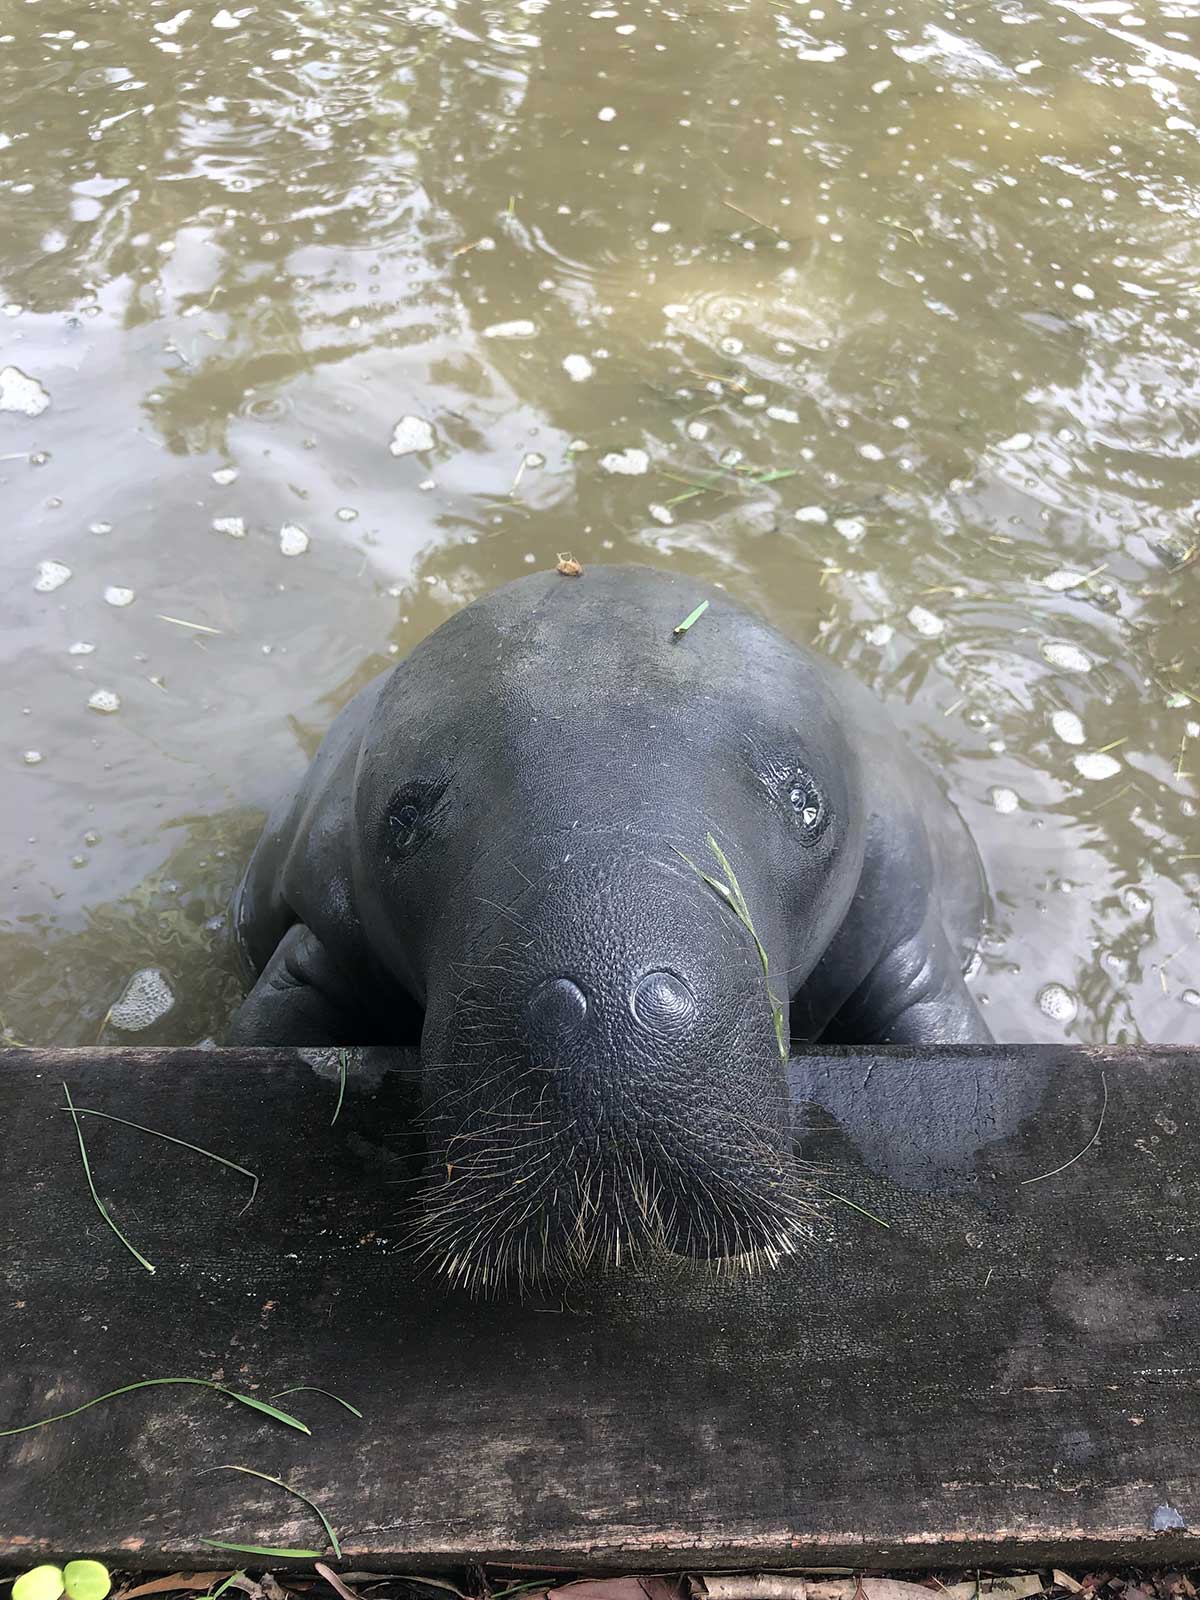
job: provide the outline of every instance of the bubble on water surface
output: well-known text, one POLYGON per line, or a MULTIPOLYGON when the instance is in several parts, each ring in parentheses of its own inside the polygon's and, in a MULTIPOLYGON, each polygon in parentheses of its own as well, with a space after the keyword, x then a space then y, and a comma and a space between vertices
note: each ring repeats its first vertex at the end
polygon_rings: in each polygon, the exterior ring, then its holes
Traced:
POLYGON ((1081 720, 1074 712, 1067 710, 1059 710, 1054 712, 1051 718, 1051 725, 1058 738, 1064 742, 1073 745, 1079 745, 1085 742, 1085 731, 1081 720))
POLYGON ((1047 641, 1040 646, 1044 659, 1050 664, 1065 670, 1083 673, 1090 672, 1092 665, 1092 660, 1087 654, 1076 646, 1065 642, 1047 641))
POLYGON ((569 354, 563 358, 562 365, 568 376, 575 382, 583 382, 590 378, 594 372, 593 364, 587 357, 581 354, 569 354))
POLYGON ((53 592, 67 582, 72 577, 72 569, 63 563, 53 560, 43 560, 37 564, 33 587, 36 592, 43 593, 53 592))
POLYGON ((296 524, 286 523, 280 528, 279 543, 281 554, 287 557, 296 557, 308 551, 310 543, 309 534, 296 524))
POLYGON ((1010 814, 1016 812, 1019 808, 1019 797, 1013 789, 1002 787, 994 787, 990 792, 994 809, 1001 814, 1010 814))
POLYGON ((136 597, 136 592, 131 588, 113 585, 105 588, 103 595, 104 600, 112 607, 123 608, 131 605, 136 597))
POLYGON ((819 505, 809 505, 797 509, 794 513, 794 519, 799 522, 822 525, 828 523, 829 519, 827 511, 819 505))
POLYGON ((400 457, 408 454, 430 452, 435 446, 435 436, 433 427, 425 420, 416 416, 408 415, 401 418, 394 427, 389 449, 393 456, 400 457))
POLYGON ((1064 1023, 1068 1023, 1074 1020, 1078 1013, 1078 1001, 1075 995, 1063 985, 1058 983, 1051 983, 1044 986, 1038 993, 1037 1002, 1041 1012, 1052 1020, 1064 1023))
POLYGON ((649 470, 650 458, 646 451, 638 448, 629 448, 619 452, 609 452, 600 459, 600 467, 610 474, 635 476, 644 474, 649 470))
POLYGON ((113 1025, 125 1032, 139 1032, 153 1025, 169 1012, 175 1004, 175 996, 164 974, 158 968, 147 968, 134 972, 120 998, 110 1010, 109 1019, 113 1025))
POLYGON ((598 121, 609 122, 615 119, 617 115, 616 109, 609 106, 605 106, 600 109, 597 114, 598 121))
POLYGON ((30 749, 23 752, 22 759, 23 763, 30 766, 40 764, 44 759, 42 753, 35 749, 30 749))
POLYGON ((239 475, 238 469, 231 467, 222 467, 214 470, 211 474, 212 480, 220 486, 227 486, 236 481, 239 475))
POLYGON ((74 655, 85 655, 94 653, 96 647, 94 643, 87 641, 80 640, 72 643, 68 648, 68 653, 74 655))
POLYGON ((1087 780, 1100 781, 1110 778, 1121 770, 1121 763, 1109 754, 1102 752, 1080 754, 1073 758, 1073 763, 1078 773, 1087 780))
POLYGON ((121 704, 120 696, 113 691, 105 689, 97 689, 88 699, 88 707, 102 714, 111 714, 119 711, 121 704))
POLYGON ((1200 1007, 1200 991, 1190 988, 1182 991, 1181 998, 1188 1005, 1194 1007, 1200 1007))
POLYGON ((213 518, 211 526, 213 531, 224 534, 231 538, 242 539, 246 537, 246 527, 244 519, 239 516, 213 518))
POLYGON ((0 368, 0 411, 15 412, 31 418, 41 415, 50 405, 50 395, 39 382, 12 365, 0 368))

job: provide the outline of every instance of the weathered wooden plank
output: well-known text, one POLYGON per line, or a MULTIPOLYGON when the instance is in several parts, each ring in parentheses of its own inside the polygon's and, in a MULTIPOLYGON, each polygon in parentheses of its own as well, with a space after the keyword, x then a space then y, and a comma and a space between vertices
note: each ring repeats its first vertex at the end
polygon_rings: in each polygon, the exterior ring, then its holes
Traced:
POLYGON ((1200 1169, 1200 1056, 1183 1050, 996 1049, 811 1053, 791 1064, 800 1153, 825 1165, 824 1183, 892 1224, 887 1230, 832 1201, 830 1239, 807 1258, 754 1281, 717 1282, 690 1268, 606 1277, 561 1297, 491 1305, 416 1278, 403 1248, 410 1084, 381 1051, 354 1058, 345 1108, 332 1128, 337 1069, 290 1052, 5 1052, 0 1063, 0 1426, 46 1415, 141 1377, 193 1374, 264 1394, 304 1382, 333 1389, 363 1408, 361 1422, 317 1394, 290 1398, 314 1431, 306 1438, 211 1394, 181 1388, 141 1391, 55 1426, 0 1441, 0 1555, 13 1564, 43 1551, 96 1554, 129 1565, 193 1566, 210 1560, 201 1536, 268 1544, 321 1543, 308 1513, 263 1483, 207 1468, 234 1461, 284 1477, 322 1502, 355 1565, 434 1567, 477 1557, 594 1569, 730 1565, 1200 1559, 1200 1169), (145 1273, 105 1227, 88 1198, 60 1083, 65 1076, 77 1101, 196 1141, 262 1173, 262 1190, 247 1212, 245 1179, 167 1144, 93 1118, 85 1128, 101 1194, 157 1273, 145 1273), (1104 1113, 1098 1142, 1056 1177, 1025 1184, 1086 1146, 1104 1113), (913 1128, 913 1098, 930 1113, 913 1128))

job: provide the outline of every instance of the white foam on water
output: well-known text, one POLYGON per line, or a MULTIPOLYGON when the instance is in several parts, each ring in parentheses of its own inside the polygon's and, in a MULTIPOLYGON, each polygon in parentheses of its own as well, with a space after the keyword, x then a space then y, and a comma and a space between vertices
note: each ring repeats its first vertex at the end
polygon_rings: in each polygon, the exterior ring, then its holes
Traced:
POLYGON ((600 467, 610 474, 636 476, 645 474, 649 470, 650 459, 646 451, 636 448, 629 448, 619 452, 609 452, 600 459, 600 467))
POLYGON ((530 319, 516 319, 486 326, 483 331, 483 338, 512 340, 534 338, 537 332, 536 326, 530 319))
POLYGON ((1050 664, 1064 670, 1085 673, 1091 670, 1092 660, 1086 653, 1077 647, 1068 643, 1048 641, 1041 644, 1041 652, 1045 660, 1050 664))
POLYGON ((31 418, 41 415, 51 403, 49 394, 38 381, 11 365, 0 368, 0 411, 15 412, 31 418))
POLYGON ((109 1019, 116 1027, 125 1032, 138 1032, 150 1027, 168 1013, 175 1004, 175 996, 164 974, 157 968, 147 968, 134 972, 120 998, 109 1011, 109 1019))
POLYGON ((220 486, 228 486, 238 479, 238 469, 231 467, 222 467, 214 470, 211 474, 212 480, 220 486))
POLYGON ((1121 769, 1121 763, 1106 752, 1090 752, 1073 757, 1073 764, 1080 775, 1091 781, 1103 781, 1117 774, 1121 769))
POLYGON ((828 513, 823 507, 816 505, 809 505, 797 509, 794 513, 794 519, 799 522, 822 525, 828 523, 829 519, 828 513))
POLYGON ((66 564, 53 560, 43 560, 37 564, 33 587, 36 592, 43 593, 53 592, 67 582, 72 577, 72 571, 66 564))
POLYGON ((74 655, 84 655, 94 653, 96 647, 94 643, 86 641, 80 640, 72 643, 68 648, 68 653, 74 655))
POLYGON ((945 620, 920 605, 911 608, 908 613, 908 620, 921 636, 930 638, 939 636, 945 629, 945 620))
POLYGON ((594 367, 591 361, 584 355, 573 353, 564 357, 562 363, 563 368, 573 382, 583 382, 593 376, 594 367))
POLYGON ((1065 743, 1072 745, 1082 745, 1085 741, 1085 731, 1081 720, 1077 714, 1068 710, 1058 710, 1051 715, 1051 725, 1056 736, 1065 743))
POLYGON ((1042 1013, 1054 1021, 1068 1023, 1074 1020, 1078 1013, 1078 1001, 1075 995, 1063 985, 1058 983, 1051 983, 1044 986, 1038 993, 1037 1002, 1042 1013))
POLYGON ((119 711, 121 704, 120 697, 114 691, 103 689, 97 689, 89 698, 87 704, 93 710, 103 714, 111 714, 119 711))
POLYGON ((408 454, 429 452, 435 447, 435 433, 430 423, 418 416, 406 415, 395 424, 389 448, 393 456, 400 457, 408 454))
POLYGON ((287 557, 295 557, 307 552, 310 545, 309 534, 296 524, 286 523, 280 528, 279 543, 281 554, 287 557))
POLYGON ((1054 592, 1064 592, 1081 585, 1084 581, 1084 575, 1068 569, 1059 569, 1037 580, 1044 587, 1054 592))
POLYGON ((41 752, 34 749, 30 749, 23 752, 22 760, 24 764, 31 766, 39 764, 44 760, 43 756, 41 752))
POLYGON ((990 792, 994 809, 1001 814, 1010 814, 1018 811, 1020 802, 1018 795, 1012 789, 1004 787, 994 787, 990 792))
POLYGON ((213 531, 224 534, 234 539, 243 539, 246 535, 246 527, 244 518, 237 516, 214 518, 211 524, 213 531))
POLYGON ((136 597, 136 592, 131 588, 119 586, 109 586, 104 589, 103 598, 112 607, 123 608, 131 605, 136 597))

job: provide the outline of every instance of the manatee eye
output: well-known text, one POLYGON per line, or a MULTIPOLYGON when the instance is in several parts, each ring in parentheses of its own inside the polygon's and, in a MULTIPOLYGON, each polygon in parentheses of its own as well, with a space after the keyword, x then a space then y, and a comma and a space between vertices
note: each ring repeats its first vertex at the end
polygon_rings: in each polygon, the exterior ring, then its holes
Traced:
POLYGON ((825 831, 829 820, 828 811, 823 796, 810 776, 801 770, 792 776, 787 786, 787 799, 790 808, 796 818, 801 842, 807 845, 815 844, 825 831))
POLYGON ((404 786, 393 794, 386 807, 383 822, 385 852, 394 859, 405 859, 420 849, 432 832, 432 824, 445 792, 445 784, 417 783, 404 786))

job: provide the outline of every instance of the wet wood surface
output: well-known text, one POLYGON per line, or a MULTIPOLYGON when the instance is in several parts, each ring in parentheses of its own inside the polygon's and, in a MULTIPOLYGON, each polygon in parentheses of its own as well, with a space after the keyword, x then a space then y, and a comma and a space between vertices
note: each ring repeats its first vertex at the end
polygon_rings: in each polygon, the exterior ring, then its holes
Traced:
POLYGON ((283 1478, 322 1504, 355 1568, 430 1570, 482 1559, 592 1570, 847 1564, 873 1567, 1200 1559, 1200 1052, 997 1047, 971 1050, 808 1053, 790 1065, 798 1147, 825 1186, 879 1220, 830 1198, 828 1239, 771 1275, 726 1281, 678 1264, 602 1277, 568 1292, 507 1304, 473 1300, 417 1273, 405 1241, 414 1167, 412 1063, 381 1052, 352 1053, 340 1116, 336 1056, 282 1051, 0 1051, 0 1429, 68 1409, 120 1385, 163 1376, 203 1377, 261 1397, 302 1384, 335 1391, 363 1411, 361 1420, 318 1392, 279 1400, 311 1427, 305 1436, 206 1389, 144 1388, 46 1428, 0 1439, 0 1558, 15 1566, 45 1553, 95 1555, 125 1567, 212 1567, 207 1539, 320 1548, 321 1527, 301 1504, 254 1478, 209 1469, 234 1462, 283 1478), (242 1175, 117 1123, 83 1119, 96 1184, 114 1219, 157 1270, 151 1275, 124 1249, 91 1204, 62 1082, 76 1101, 214 1150, 261 1175, 256 1197, 242 1175))

